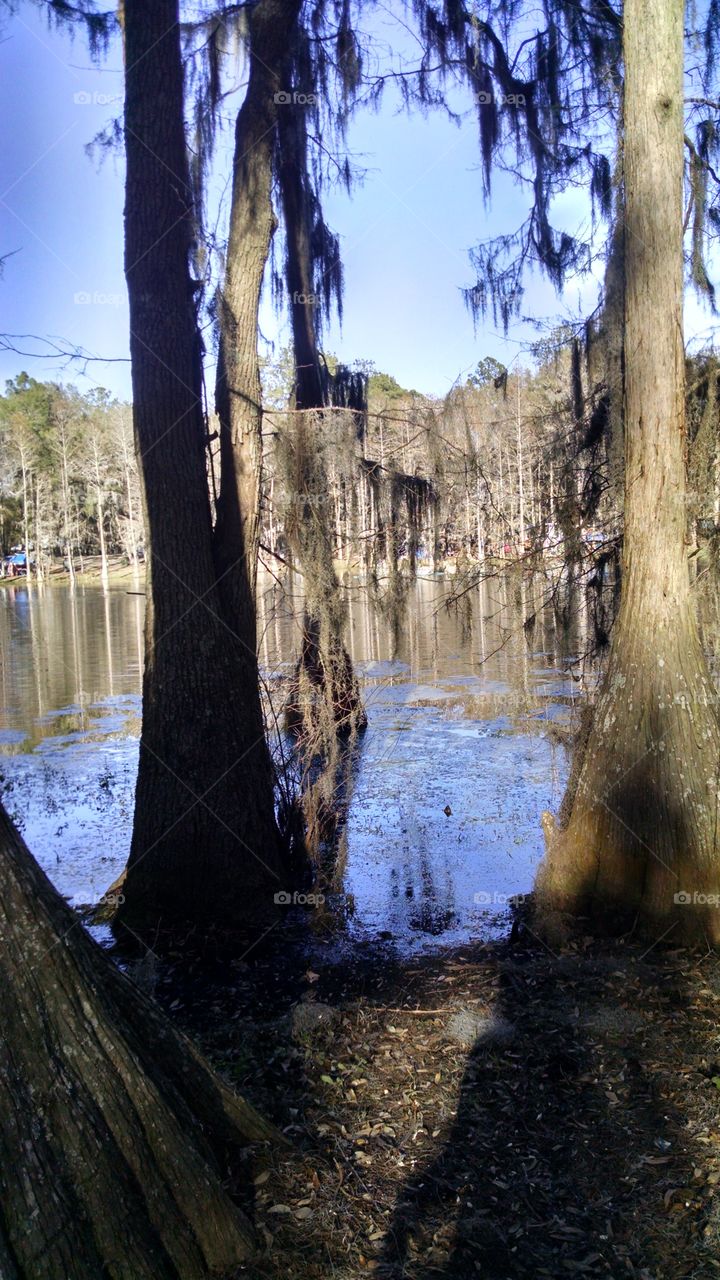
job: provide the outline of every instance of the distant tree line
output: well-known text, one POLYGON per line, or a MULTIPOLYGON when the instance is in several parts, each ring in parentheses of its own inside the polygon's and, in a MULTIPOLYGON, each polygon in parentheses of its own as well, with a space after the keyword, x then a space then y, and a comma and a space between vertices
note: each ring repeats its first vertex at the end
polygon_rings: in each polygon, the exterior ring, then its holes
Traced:
MULTIPOLYGON (((617 540, 622 530, 622 451, 599 423, 601 416, 589 368, 578 364, 573 330, 559 328, 534 348, 534 367, 509 370, 491 356, 480 359, 473 373, 441 399, 402 387, 393 376, 359 360, 353 368, 367 377, 367 408, 360 442, 355 412, 343 408, 317 415, 316 446, 325 456, 332 550, 337 561, 376 573, 387 566, 389 533, 395 537, 400 569, 411 575, 418 563, 437 568, 458 557, 475 561, 540 552, 564 557, 592 534, 590 548, 617 540), (379 496, 383 477, 389 490, 415 481, 413 492, 425 500, 384 507, 379 496)), ((33 574, 41 582, 60 559, 70 574, 83 567, 84 556, 99 558, 103 578, 112 555, 137 564, 143 553, 144 529, 138 470, 132 431, 132 408, 100 388, 84 394, 72 386, 40 382, 21 372, 0 395, 0 549, 29 548, 33 574)), ((720 523, 720 362, 711 348, 687 360, 688 448, 688 546, 711 536, 720 523)), ((294 426, 290 407, 292 358, 286 350, 263 367, 265 430, 260 536, 262 558, 290 556, 287 526, 293 501, 283 452, 294 426)), ((336 357, 323 357, 332 373, 339 367, 336 357)))
POLYGON ((101 576, 107 581, 109 556, 122 555, 136 564, 144 536, 138 467, 133 440, 132 409, 100 388, 84 395, 74 387, 37 381, 23 372, 6 384, 5 393, 0 399, 0 546, 5 554, 14 546, 21 546, 31 562, 33 576, 42 582, 59 556, 73 577, 86 555, 100 556, 101 576))

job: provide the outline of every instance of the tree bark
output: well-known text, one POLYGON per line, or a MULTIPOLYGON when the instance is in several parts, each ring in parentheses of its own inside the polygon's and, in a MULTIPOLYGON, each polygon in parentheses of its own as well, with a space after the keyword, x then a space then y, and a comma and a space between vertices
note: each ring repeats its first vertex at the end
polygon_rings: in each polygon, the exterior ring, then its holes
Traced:
POLYGON ((304 580, 305 602, 301 651, 286 709, 288 724, 323 755, 333 755, 333 735, 364 728, 367 721, 352 664, 343 639, 347 613, 335 570, 327 472, 316 437, 325 404, 318 347, 311 244, 312 222, 307 171, 307 136, 302 106, 287 103, 278 117, 280 186, 286 233, 286 287, 290 303, 295 363, 295 422, 289 487, 297 508, 287 527, 304 580))
MULTIPOLYGON (((202 410, 201 357, 193 289, 188 263, 194 224, 183 124, 183 82, 176 0, 159 0, 149 7, 140 0, 129 0, 125 7, 126 75, 126 274, 129 292, 135 437, 140 456, 149 546, 147 573, 146 656, 143 686, 143 720, 132 844, 118 920, 139 933, 190 920, 197 924, 262 925, 275 914, 274 893, 288 888, 288 873, 275 822, 272 769, 265 738, 255 647, 248 640, 249 625, 230 614, 218 580, 206 471, 206 426, 202 410)), ((242 591, 250 609, 253 595, 247 582, 242 591)))
POLYGON ((685 539, 685 465, 682 218, 683 160, 683 0, 656 5, 650 0, 626 0, 624 17, 625 85, 625 530, 622 604, 613 633, 609 664, 585 746, 578 756, 557 831, 550 829, 546 859, 538 881, 540 907, 587 914, 601 927, 619 931, 633 925, 653 938, 720 940, 720 870, 717 847, 720 740, 713 687, 698 636, 690 594, 685 539))
POLYGON ((260 0, 250 18, 250 74, 246 95, 236 121, 230 227, 225 278, 220 298, 220 346, 216 387, 216 404, 220 433, 221 484, 217 510, 216 541, 223 592, 249 646, 255 646, 255 590, 258 559, 263 460, 261 385, 257 343, 259 301, 275 220, 272 199, 272 183, 278 109, 284 109, 279 100, 283 88, 281 72, 301 8, 298 0, 260 0), (251 599, 245 597, 249 586, 251 599))
POLYGON ((283 1139, 217 1078, 190 1043, 176 1031, 159 1009, 127 980, 85 932, 77 917, 52 887, 0 805, 0 1010, 3 1033, 0 1042, 0 1275, 7 1280, 202 1280, 209 1276, 228 1276, 252 1252, 253 1227, 225 1190, 228 1151, 249 1142, 283 1139))

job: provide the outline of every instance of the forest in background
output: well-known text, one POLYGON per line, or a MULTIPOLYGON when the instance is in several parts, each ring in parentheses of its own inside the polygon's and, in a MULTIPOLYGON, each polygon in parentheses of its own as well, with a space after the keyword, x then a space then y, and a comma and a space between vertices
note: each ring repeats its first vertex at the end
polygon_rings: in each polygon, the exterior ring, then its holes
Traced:
MULTIPOLYGON (((534 368, 509 371, 491 356, 480 360, 474 373, 442 399, 423 396, 359 360, 352 371, 368 382, 363 431, 358 433, 356 412, 340 408, 318 417, 314 430, 318 449, 325 454, 334 556, 344 569, 382 579, 388 572, 387 532, 394 529, 400 566, 407 578, 419 567, 440 571, 450 564, 537 555, 578 562, 603 552, 618 568, 622 519, 623 445, 606 430, 606 406, 572 331, 557 330, 536 346, 534 368)), ((40 583, 52 573, 83 572, 85 557, 97 558, 100 581, 108 581, 110 556, 136 566, 144 558, 144 523, 131 408, 100 388, 84 394, 72 386, 40 382, 22 372, 0 398, 0 553, 29 548, 33 578, 40 583)), ((720 524, 720 365, 710 348, 687 360, 688 450, 687 542, 689 551, 712 540, 720 524)), ((261 557, 267 564, 292 558, 285 527, 294 497, 287 465, 287 440, 292 434, 292 357, 288 350, 263 365, 264 422, 261 557)), ((217 497, 217 419, 209 415, 209 492, 217 497)), ((324 357, 331 374, 338 369, 336 357, 324 357)))

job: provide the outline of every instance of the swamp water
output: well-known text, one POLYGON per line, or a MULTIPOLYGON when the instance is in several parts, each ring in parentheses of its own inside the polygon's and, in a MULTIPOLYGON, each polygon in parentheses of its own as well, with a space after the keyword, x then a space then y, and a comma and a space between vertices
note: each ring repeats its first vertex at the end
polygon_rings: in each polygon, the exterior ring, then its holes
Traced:
MULTIPOLYGON (((348 638, 368 711, 368 728, 359 746, 340 849, 344 870, 340 898, 347 931, 357 939, 387 938, 405 953, 494 935, 508 927, 508 897, 529 891, 542 851, 541 810, 558 808, 567 775, 567 753, 551 729, 568 723, 579 687, 567 672, 568 660, 583 646, 580 620, 563 632, 542 600, 549 590, 545 579, 524 580, 517 574, 477 586, 448 608, 453 583, 419 581, 411 588, 399 634, 369 606, 362 586, 349 585, 351 623, 348 638), (522 624, 536 610, 532 631, 522 624)), ((96 901, 123 869, 129 846, 140 726, 144 598, 119 589, 48 587, 41 591, 7 585, 0 593, 0 789, 30 848, 60 892, 76 905, 96 901)), ((291 669, 299 632, 291 589, 284 589, 262 579, 259 636, 261 668, 268 688, 279 687, 291 669)))

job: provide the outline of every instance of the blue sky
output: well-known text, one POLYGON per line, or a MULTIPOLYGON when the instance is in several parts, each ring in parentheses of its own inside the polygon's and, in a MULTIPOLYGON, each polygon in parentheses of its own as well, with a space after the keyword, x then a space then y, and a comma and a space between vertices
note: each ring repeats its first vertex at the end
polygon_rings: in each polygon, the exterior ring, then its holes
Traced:
MULTIPOLYGON (((0 144, 0 253, 8 256, 1 281, 4 331, 59 339, 117 362, 70 367, 0 352, 0 378, 12 377, 24 367, 36 377, 75 381, 82 389, 104 384, 120 396, 129 396, 128 323, 122 247, 123 155, 87 156, 86 145, 121 112, 122 78, 119 48, 112 48, 99 69, 92 64, 83 39, 48 29, 41 13, 29 2, 4 20, 0 48, 0 109, 6 125, 0 144)), ((476 131, 469 101, 457 97, 452 105, 465 115, 459 129, 438 112, 408 117, 389 96, 380 113, 366 112, 353 123, 349 147, 367 175, 350 200, 344 192, 331 192, 325 204, 328 221, 341 236, 345 267, 345 315, 342 330, 333 322, 326 333, 325 346, 346 361, 369 359, 407 386, 441 396, 488 353, 506 362, 520 359, 536 332, 529 324, 517 323, 506 338, 488 321, 475 332, 459 290, 474 281, 467 250, 480 239, 518 225, 526 215, 523 191, 502 173, 494 183, 492 208, 485 207, 477 161, 476 131)), ((573 282, 559 299, 545 280, 530 280, 523 312, 546 319, 586 311, 595 303, 595 281, 573 282)), ((589 211, 582 192, 565 195, 555 215, 570 231, 585 223, 589 211)), ((261 320, 262 334, 279 345, 288 341, 288 329, 265 300, 261 320)), ((711 319, 694 299, 687 300, 686 333, 705 331, 711 319)), ((378 35, 392 38, 389 19, 379 18, 378 35)), ((38 344, 20 343, 27 351, 38 344)))

